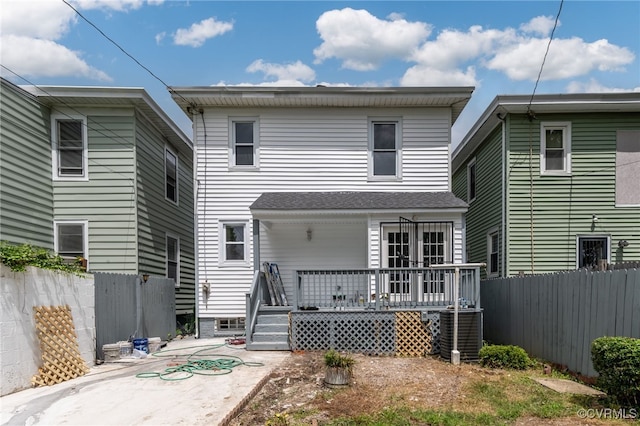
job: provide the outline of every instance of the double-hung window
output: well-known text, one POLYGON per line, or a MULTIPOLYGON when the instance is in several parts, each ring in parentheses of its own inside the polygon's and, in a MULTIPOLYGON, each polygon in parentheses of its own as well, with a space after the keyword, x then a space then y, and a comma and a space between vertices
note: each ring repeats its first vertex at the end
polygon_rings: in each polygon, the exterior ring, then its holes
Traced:
POLYGON ((258 167, 258 122, 257 118, 230 118, 230 167, 247 168, 253 168, 258 167))
POLYGON ((87 221, 54 221, 54 240, 56 253, 62 257, 69 263, 73 263, 79 258, 83 258, 88 259, 87 240, 87 221))
POLYGON ((474 157, 467 165, 467 200, 469 203, 475 200, 476 196, 476 161, 474 157))
POLYGON ((221 241, 222 245, 221 249, 222 255, 221 257, 222 263, 231 264, 246 264, 248 258, 247 254, 246 227, 247 229, 246 223, 222 223, 221 229, 222 235, 221 241))
POLYGON ((493 229, 488 233, 487 238, 487 252, 488 256, 487 263, 487 273, 488 277, 497 277, 499 274, 499 233, 497 229, 493 229))
POLYGON ((179 239, 173 236, 166 234, 166 274, 167 278, 173 279, 175 283, 175 287, 180 287, 180 269, 179 264, 180 254, 179 243, 179 239))
POLYGON ((401 132, 399 120, 370 120, 369 125, 369 177, 376 180, 381 179, 397 179, 401 177, 401 132))
POLYGON ((566 175, 571 173, 571 123, 567 122, 542 122, 541 127, 540 168, 541 175, 566 175))
POLYGON ((52 147, 53 169, 53 178, 56 180, 88 180, 88 175, 87 165, 88 161, 87 143, 86 118, 82 116, 54 115, 52 118, 52 147))
POLYGON ((173 151, 166 147, 165 152, 165 195, 166 199, 176 203, 178 202, 178 157, 173 151))

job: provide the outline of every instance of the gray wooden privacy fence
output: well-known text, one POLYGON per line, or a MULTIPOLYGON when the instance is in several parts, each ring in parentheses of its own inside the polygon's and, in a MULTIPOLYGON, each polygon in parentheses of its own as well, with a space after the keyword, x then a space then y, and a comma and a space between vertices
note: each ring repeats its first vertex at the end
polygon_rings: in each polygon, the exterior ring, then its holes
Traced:
POLYGON ((160 277, 149 277, 146 283, 139 277, 135 275, 104 273, 94 273, 95 281, 95 301, 96 345, 97 359, 104 359, 102 345, 128 340, 131 335, 137 338, 160 337, 164 341, 169 333, 173 336, 176 330, 176 311, 174 281, 160 277))
POLYGON ((484 311, 484 338, 491 343, 515 345, 522 347, 532 356, 567 367, 571 371, 590 377, 598 376, 592 365, 590 348, 593 340, 603 336, 619 336, 640 338, 640 269, 591 272, 582 270, 544 275, 506 278, 481 281, 481 298, 484 311))

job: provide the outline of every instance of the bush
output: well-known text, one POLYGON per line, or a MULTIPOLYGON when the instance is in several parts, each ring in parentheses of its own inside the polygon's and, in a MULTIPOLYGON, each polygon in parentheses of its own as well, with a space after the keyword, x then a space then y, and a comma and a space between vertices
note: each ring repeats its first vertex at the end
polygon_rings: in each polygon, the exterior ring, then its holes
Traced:
POLYGON ((483 346, 479 352, 480 364, 485 367, 494 368, 504 368, 519 369, 521 370, 529 368, 533 364, 525 350, 520 347, 511 345, 490 345, 486 346, 483 346))
POLYGON ((62 257, 52 253, 48 250, 44 248, 33 246, 29 244, 15 245, 2 241, 0 244, 0 262, 9 267, 12 271, 17 272, 25 271, 27 266, 32 266, 44 269, 55 270, 72 273, 79 275, 85 272, 79 261, 73 264, 66 263, 62 257))
POLYGON ((324 356, 325 366, 330 367, 344 368, 350 370, 353 366, 355 362, 355 359, 348 355, 343 355, 332 349, 327 351, 324 356))
POLYGON ((603 337, 593 340, 591 347, 591 355, 594 368, 599 374, 597 381, 599 387, 623 406, 629 406, 640 408, 640 339, 624 337, 603 337))

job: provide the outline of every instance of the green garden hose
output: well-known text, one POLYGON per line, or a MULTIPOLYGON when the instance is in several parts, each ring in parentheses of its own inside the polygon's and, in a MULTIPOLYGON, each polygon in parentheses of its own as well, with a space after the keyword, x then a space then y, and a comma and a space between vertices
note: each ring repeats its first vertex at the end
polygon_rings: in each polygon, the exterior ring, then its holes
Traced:
POLYGON ((255 362, 245 362, 240 358, 232 355, 216 354, 209 354, 205 352, 227 345, 223 344, 218 345, 196 346, 182 348, 165 350, 153 353, 152 356, 159 357, 176 357, 181 356, 186 357, 187 362, 179 365, 168 367, 162 372, 143 372, 136 375, 137 378, 158 378, 168 381, 175 381, 188 379, 195 375, 216 376, 232 373, 233 368, 242 365, 250 367, 256 367, 263 366, 263 363, 255 362), (189 349, 197 349, 196 351, 186 354, 182 352, 189 349), (178 351, 182 353, 177 354, 173 353, 178 351), (218 357, 213 359, 207 359, 212 357, 218 357))

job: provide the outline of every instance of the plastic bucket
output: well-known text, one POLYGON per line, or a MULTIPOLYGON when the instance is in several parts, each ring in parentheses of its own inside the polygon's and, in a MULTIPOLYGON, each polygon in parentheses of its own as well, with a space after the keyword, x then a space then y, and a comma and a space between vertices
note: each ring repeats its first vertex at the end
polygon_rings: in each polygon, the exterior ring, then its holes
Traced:
POLYGON ((148 354, 149 353, 148 346, 148 339, 146 338, 141 338, 137 339, 133 339, 133 348, 144 352, 148 354))

